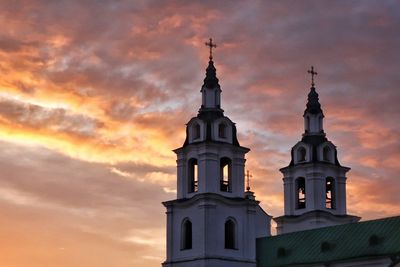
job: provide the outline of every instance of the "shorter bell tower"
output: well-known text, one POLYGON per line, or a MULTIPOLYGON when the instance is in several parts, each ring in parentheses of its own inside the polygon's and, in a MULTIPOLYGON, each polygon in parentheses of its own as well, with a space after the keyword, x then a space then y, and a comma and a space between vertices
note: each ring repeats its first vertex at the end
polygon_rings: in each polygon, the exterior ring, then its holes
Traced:
POLYGON ((211 49, 217 47, 211 40, 205 44, 210 47, 210 55, 204 83, 201 89, 202 97, 202 102, 197 116, 190 119, 186 126, 186 139, 182 147, 174 150, 177 156, 177 199, 169 201, 163 203, 167 210, 167 256, 163 267, 256 267, 256 238, 270 235, 270 216, 263 211, 252 192, 244 189, 245 156, 249 149, 241 146, 238 142, 235 123, 225 116, 221 106, 221 90, 214 65, 211 49))
POLYGON ((314 78, 317 74, 313 67, 308 71, 312 76, 312 81, 307 104, 303 115, 304 121, 304 132, 301 140, 291 149, 291 160, 290 165, 279 170, 283 173, 284 193, 284 216, 274 218, 277 224, 277 233, 280 234, 359 221, 359 217, 348 215, 346 208, 346 173, 351 169, 341 165, 338 160, 336 146, 327 139, 323 127, 323 123, 324 115, 319 102, 319 97, 315 87, 314 78))

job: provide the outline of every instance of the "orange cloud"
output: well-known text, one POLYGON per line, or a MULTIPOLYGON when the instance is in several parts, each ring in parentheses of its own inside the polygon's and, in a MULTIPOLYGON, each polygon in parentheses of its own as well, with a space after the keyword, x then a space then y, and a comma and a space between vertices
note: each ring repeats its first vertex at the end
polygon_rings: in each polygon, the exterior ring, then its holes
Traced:
POLYGON ((24 1, 0 2, 0 21, 4 26, 0 35, 0 218, 0 234, 8 241, 0 246, 0 265, 12 267, 61 266, 158 266, 164 257, 164 210, 160 203, 175 197, 175 156, 171 150, 183 144, 185 136, 185 123, 196 114, 201 102, 200 91, 209 53, 203 42, 213 37, 218 46, 213 56, 222 88, 222 106, 226 115, 236 122, 240 144, 252 148, 247 157, 246 168, 253 172, 251 187, 267 212, 275 216, 283 214, 283 198, 282 177, 278 169, 287 165, 290 159, 290 149, 301 137, 303 130, 303 113, 310 84, 306 71, 312 64, 318 69, 317 88, 325 115, 325 132, 338 148, 341 164, 352 167, 348 180, 348 207, 350 213, 369 219, 398 214, 399 160, 399 71, 398 3, 391 2, 354 4, 314 3, 312 11, 305 3, 292 2, 290 8, 281 2, 189 2, 137 1, 133 4, 128 2, 58 1, 24 1))

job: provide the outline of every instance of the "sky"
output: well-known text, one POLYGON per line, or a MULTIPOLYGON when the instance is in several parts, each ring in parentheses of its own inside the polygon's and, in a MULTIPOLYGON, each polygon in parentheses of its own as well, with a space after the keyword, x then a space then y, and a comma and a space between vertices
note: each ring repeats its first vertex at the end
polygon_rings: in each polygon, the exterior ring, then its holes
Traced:
POLYGON ((399 215, 400 162, 400 75, 400 2, 387 0, 349 1, 256 1, 108 1, 104 0, 14 1, 0 0, 0 172, 0 267, 106 267, 159 266, 165 258, 165 210, 161 203, 176 197, 176 158, 172 150, 181 146, 185 138, 185 125, 198 111, 201 101, 200 91, 208 60, 208 49, 204 44, 211 36, 217 45, 213 56, 222 91, 222 106, 226 115, 236 123, 240 145, 251 148, 247 156, 246 168, 253 174, 251 186, 263 208, 272 216, 283 215, 283 190, 281 168, 289 164, 291 147, 299 141, 303 132, 303 114, 310 85, 310 76, 306 73, 312 64, 317 69, 316 86, 325 116, 324 126, 328 139, 336 145, 340 163, 353 169, 348 173, 347 202, 349 214, 361 216, 365 220, 399 215))

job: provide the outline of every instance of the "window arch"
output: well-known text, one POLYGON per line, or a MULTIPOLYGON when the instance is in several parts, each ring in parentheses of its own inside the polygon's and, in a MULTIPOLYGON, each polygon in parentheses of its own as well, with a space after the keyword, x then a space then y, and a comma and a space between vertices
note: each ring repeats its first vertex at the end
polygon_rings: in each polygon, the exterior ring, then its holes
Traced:
POLYGON ((335 183, 335 179, 331 177, 327 177, 325 181, 326 195, 325 207, 329 209, 335 209, 336 207, 336 196, 335 183))
POLYGON ((231 172, 232 174, 231 167, 231 159, 225 157, 220 159, 220 190, 226 192, 230 192, 231 190, 231 172))
POLYGON ((182 223, 181 236, 181 249, 183 250, 188 249, 192 249, 192 225, 191 221, 187 218, 185 218, 182 223))
POLYGON ((201 137, 201 128, 200 126, 197 122, 192 126, 193 140, 198 139, 201 137))
POLYGON ((301 146, 301 147, 298 148, 297 153, 297 161, 300 162, 306 161, 306 150, 305 148, 301 146))
POLYGON ((226 138, 227 133, 226 135, 226 133, 227 127, 225 123, 220 123, 218 126, 218 134, 219 138, 226 138))
POLYGON ((310 126, 311 128, 310 117, 308 116, 306 116, 306 130, 305 131, 306 133, 311 131, 310 126))
POLYGON ((331 152, 331 148, 329 146, 325 146, 323 149, 323 160, 326 161, 331 161, 332 159, 331 152))
POLYGON ((323 117, 321 114, 318 118, 319 122, 319 129, 317 129, 321 132, 323 132, 323 117))
POLYGON ((193 158, 188 161, 188 192, 190 193, 199 191, 198 190, 198 164, 197 159, 193 158))
POLYGON ((233 219, 228 219, 225 223, 225 245, 225 249, 236 249, 236 225, 233 219))
POLYGON ((302 209, 306 208, 306 186, 305 179, 304 177, 300 177, 296 179, 296 208, 298 209, 302 209))

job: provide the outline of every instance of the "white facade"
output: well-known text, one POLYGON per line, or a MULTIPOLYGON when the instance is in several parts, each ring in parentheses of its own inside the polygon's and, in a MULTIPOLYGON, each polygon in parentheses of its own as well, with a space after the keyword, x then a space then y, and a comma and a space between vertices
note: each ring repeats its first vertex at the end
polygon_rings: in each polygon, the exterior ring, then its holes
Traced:
POLYGON ((268 236, 270 227, 269 222, 270 217, 260 208, 257 201, 246 199, 237 199, 229 198, 213 193, 204 193, 183 201, 173 202, 166 202, 167 212, 167 260, 162 266, 256 266, 256 254, 255 241, 257 237, 268 236), (225 247, 225 224, 228 220, 232 220, 235 225, 235 234, 234 247, 229 249, 225 247), (190 220, 192 224, 192 247, 188 249, 183 248, 183 242, 182 223, 186 220, 190 220))
POLYGON ((244 153, 248 153, 248 149, 240 147, 235 147, 228 144, 212 143, 208 144, 204 142, 191 145, 187 147, 175 150, 177 154, 177 180, 178 184, 177 188, 178 198, 189 198, 202 193, 215 193, 223 195, 227 197, 244 197, 244 174, 245 162, 244 153), (225 161, 228 165, 228 169, 225 177, 226 190, 221 190, 221 165, 225 161), (193 174, 198 179, 195 179, 197 186, 192 190, 190 189, 192 181, 191 179, 193 174), (194 160, 197 162, 197 167, 193 168, 190 163, 194 160), (197 170, 197 173, 192 173, 197 170))
POLYGON ((221 90, 215 75, 215 69, 212 61, 210 61, 202 90, 202 104, 198 115, 190 120, 187 125, 187 136, 184 145, 174 151, 177 155, 177 199, 169 201, 163 203, 167 210, 167 256, 164 267, 256 267, 256 238, 270 236, 270 216, 263 211, 252 192, 244 192, 245 154, 250 150, 238 144, 235 124, 228 118, 223 115, 223 111, 220 107, 220 98, 221 90))
POLYGON ((279 170, 283 173, 284 196, 284 216, 273 218, 277 223, 277 233, 280 234, 347 223, 356 222, 360 219, 359 217, 347 215, 346 200, 346 174, 350 169, 339 164, 336 147, 326 137, 323 127, 323 119, 324 117, 315 88, 313 86, 308 96, 307 108, 304 113, 304 132, 302 140, 295 145, 292 149, 292 158, 291 163, 286 167, 279 170))
POLYGON ((284 176, 283 180, 284 186, 285 215, 291 216, 304 214, 311 211, 320 210, 328 212, 335 215, 346 215, 346 172, 350 169, 348 168, 329 164, 309 162, 309 163, 306 162, 298 166, 292 168, 291 167, 280 169, 284 176), (304 207, 299 207, 298 186, 298 179, 304 178, 305 182, 305 194, 303 194, 305 198, 304 207), (327 199, 327 179, 331 177, 333 182, 332 184, 331 205, 329 205, 329 199, 327 199))
POLYGON ((304 133, 301 140, 292 148, 290 165, 279 170, 283 173, 284 205, 284 215, 273 219, 277 222, 277 236, 270 236, 270 217, 259 205, 252 192, 244 190, 245 156, 250 150, 239 145, 236 134, 236 126, 230 119, 224 116, 220 105, 221 91, 212 60, 210 60, 202 91, 202 104, 198 115, 187 123, 185 144, 174 151, 177 155, 177 198, 163 203, 167 211, 167 255, 162 267, 268 267, 272 266, 347 267, 392 267, 400 265, 400 252, 393 240, 400 240, 394 234, 399 227, 398 219, 388 218, 378 222, 368 222, 341 226, 302 232, 306 230, 357 222, 361 218, 347 214, 346 201, 346 174, 350 168, 339 165, 336 146, 326 138, 323 127, 323 114, 314 85, 309 93, 307 107, 304 113, 304 133), (346 255, 346 251, 355 251, 354 254, 346 255), (339 248, 343 250, 335 254, 339 248))

